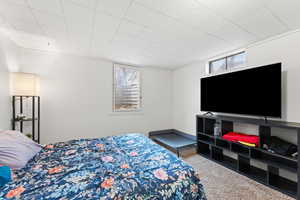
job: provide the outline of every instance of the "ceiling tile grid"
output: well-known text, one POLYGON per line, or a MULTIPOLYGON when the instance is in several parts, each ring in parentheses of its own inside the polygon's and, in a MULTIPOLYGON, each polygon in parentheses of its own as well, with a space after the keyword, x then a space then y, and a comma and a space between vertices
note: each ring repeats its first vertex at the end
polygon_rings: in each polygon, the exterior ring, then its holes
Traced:
POLYGON ((60 38, 64 38, 66 37, 67 29, 63 16, 60 16, 51 14, 36 10, 34 10, 34 15, 36 16, 37 20, 41 26, 42 26, 45 31, 50 37, 54 37, 54 39, 60 38), (54 35, 50 33, 58 33, 54 35))
POLYGON ((61 5, 60 0, 50 0, 52 1, 46 0, 27 0, 30 7, 34 9, 35 9, 48 13, 50 13, 58 15, 63 15, 62 9, 61 5))
POLYGON ((33 48, 72 54, 110 59, 114 61, 150 66, 173 68, 207 57, 237 48, 292 30, 300 28, 300 1, 295 0, 178 0, 66 0, 0 0, 0 27, 6 29, 17 44, 26 48, 33 48))
POLYGON ((261 12, 257 12, 249 17, 246 17, 242 19, 237 20, 237 24, 238 24, 256 35, 261 39, 264 39, 268 37, 282 33, 288 31, 284 24, 279 21, 275 18, 274 18, 270 12, 266 10, 267 11, 261 12))
POLYGON ((277 17, 291 29, 298 29, 300 26, 300 22, 299 18, 300 16, 299 12, 300 6, 300 1, 296 0, 287 0, 283 1, 279 0, 262 0, 265 2, 265 6, 277 17))
POLYGON ((107 13, 114 16, 119 17, 123 17, 127 9, 130 5, 132 1, 133 0, 97 0, 96 5, 96 9, 98 12, 102 12, 107 13))

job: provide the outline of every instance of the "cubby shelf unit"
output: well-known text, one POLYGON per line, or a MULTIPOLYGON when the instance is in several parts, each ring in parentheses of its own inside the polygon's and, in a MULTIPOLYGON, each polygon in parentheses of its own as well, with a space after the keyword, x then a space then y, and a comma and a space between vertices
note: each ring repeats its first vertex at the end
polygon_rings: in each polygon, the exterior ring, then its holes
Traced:
MULTIPOLYGON (((286 130, 295 130, 297 134, 298 151, 299 151, 300 135, 300 123, 294 123, 274 121, 265 122, 264 120, 239 117, 232 117, 216 115, 212 116, 202 115, 197 115, 196 118, 197 142, 197 153, 204 157, 250 178, 258 182, 268 186, 292 197, 300 200, 300 188, 298 184, 300 171, 298 167, 299 159, 284 156, 274 153, 269 152, 259 147, 251 147, 238 143, 232 142, 225 140, 220 136, 214 136, 213 132, 215 123, 220 123, 221 129, 221 136, 233 130, 233 124, 238 123, 253 124, 259 126, 260 146, 262 146, 272 134, 271 127, 277 127, 286 130), (297 176, 297 182, 290 180, 280 175, 279 170, 285 170, 297 176), (251 161, 263 163, 267 166, 266 169, 261 169, 253 165, 251 161), (235 158, 226 154, 227 151, 236 156, 235 158)), ((281 134, 291 134, 287 132, 281 134)))

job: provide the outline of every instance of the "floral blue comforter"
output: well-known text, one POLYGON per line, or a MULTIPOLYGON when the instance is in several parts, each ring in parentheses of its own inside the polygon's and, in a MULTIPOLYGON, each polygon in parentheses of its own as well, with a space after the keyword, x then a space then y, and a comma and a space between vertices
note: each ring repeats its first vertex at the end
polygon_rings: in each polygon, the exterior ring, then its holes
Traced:
POLYGON ((109 137, 97 139, 88 139, 74 140, 67 142, 63 142, 45 146, 42 151, 29 162, 26 167, 15 172, 14 181, 0 188, 0 199, 42 200, 47 199, 72 200, 77 199, 118 200, 122 199, 131 200, 135 199, 142 200, 205 200, 205 195, 201 184, 192 167, 180 160, 174 155, 140 134, 128 134, 126 135, 109 137))

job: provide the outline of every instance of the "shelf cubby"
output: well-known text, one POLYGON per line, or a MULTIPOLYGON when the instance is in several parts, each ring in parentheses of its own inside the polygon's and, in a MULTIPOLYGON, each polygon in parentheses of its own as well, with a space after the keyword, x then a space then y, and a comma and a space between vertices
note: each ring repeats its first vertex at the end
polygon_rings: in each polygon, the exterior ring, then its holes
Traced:
POLYGON ((213 160, 224 166, 233 170, 237 170, 238 165, 238 161, 235 159, 228 156, 224 154, 223 150, 218 148, 219 147, 213 147, 212 150, 213 148, 212 155, 212 160, 213 160))
POLYGON ((245 173, 249 171, 250 171, 250 166, 251 168, 250 162, 250 158, 239 155, 238 156, 238 169, 240 172, 244 172, 245 173))
POLYGON ((274 176, 273 179, 274 179, 273 181, 270 185, 275 187, 275 188, 280 190, 284 193, 291 196, 296 196, 297 194, 297 183, 288 179, 284 178, 280 176, 274 176))
POLYGON ((296 182, 290 180, 283 177, 279 176, 279 169, 275 167, 269 166, 268 168, 269 174, 268 172, 269 185, 277 189, 279 189, 284 193, 288 195, 295 196, 297 195, 297 186, 298 186, 296 182))
POLYGON ((286 157, 276 154, 271 153, 260 149, 253 149, 255 148, 251 149, 251 158, 255 159, 270 165, 276 167, 281 168, 287 170, 291 172, 297 173, 297 166, 298 168, 297 160, 295 160, 291 158, 286 157))
POLYGON ((220 138, 216 138, 216 146, 221 147, 221 148, 230 150, 230 142, 222 139, 220 138))
POLYGON ((197 122, 196 121, 197 127, 197 131, 203 133, 204 133, 204 119, 202 118, 196 118, 197 122))
POLYGON ((298 170, 298 164, 300 160, 270 152, 260 148, 267 143, 272 134, 273 127, 282 129, 283 134, 288 134, 283 131, 286 130, 296 130, 298 139, 297 143, 299 150, 300 136, 300 123, 296 123, 272 121, 267 122, 263 120, 248 118, 221 116, 214 116, 196 115, 197 124, 196 128, 198 144, 197 151, 202 156, 252 179, 299 200, 300 200, 300 188, 297 183, 299 179, 298 170), (214 127, 216 122, 220 123, 221 127, 221 136, 229 132, 234 131, 234 123, 254 124, 259 127, 258 131, 260 139, 260 147, 251 147, 238 143, 225 140, 220 137, 214 137, 214 127), (286 175, 287 171, 292 175, 296 175, 291 180, 284 176, 286 175), (281 170, 285 171, 283 174, 281 170))
POLYGON ((219 161, 223 160, 223 153, 222 149, 212 146, 212 156, 211 154, 212 159, 219 161))
POLYGON ((223 165, 227 167, 228 168, 236 170, 237 168, 237 160, 228 156, 224 155, 223 156, 223 160, 221 161, 223 165))
POLYGON ((265 145, 267 140, 269 140, 267 139, 271 137, 271 127, 265 126, 261 126, 259 127, 260 143, 261 147, 263 147, 264 143, 265 145))
POLYGON ((215 139, 213 137, 202 134, 198 134, 198 140, 199 140, 206 143, 210 144, 214 144, 215 142, 214 141, 215 139))
POLYGON ((267 171, 257 167, 251 165, 250 160, 250 158, 239 155, 238 157, 239 165, 239 172, 240 172, 246 176, 255 180, 261 183, 267 184, 267 171))
POLYGON ((231 121, 221 120, 221 131, 222 135, 224 135, 229 132, 233 131, 233 122, 231 121))
POLYGON ((206 118, 204 121, 204 133, 210 135, 214 135, 214 126, 216 122, 216 119, 214 119, 206 118))
POLYGON ((264 170, 253 166, 251 166, 249 171, 245 172, 244 172, 246 176, 247 176, 255 180, 265 184, 267 183, 267 171, 264 170))
POLYGON ((250 155, 250 148, 245 146, 245 145, 240 144, 236 143, 232 143, 231 145, 231 149, 233 153, 234 152, 244 156, 249 157, 250 155))
POLYGON ((202 155, 206 157, 210 157, 211 152, 211 148, 209 144, 198 141, 197 146, 198 144, 197 150, 198 154, 202 155))

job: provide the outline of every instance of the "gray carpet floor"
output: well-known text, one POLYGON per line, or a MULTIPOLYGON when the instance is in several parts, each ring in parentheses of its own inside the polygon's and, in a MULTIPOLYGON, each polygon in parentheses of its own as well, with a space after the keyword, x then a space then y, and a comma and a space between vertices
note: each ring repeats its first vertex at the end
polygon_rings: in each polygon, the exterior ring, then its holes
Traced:
POLYGON ((250 179, 224 167, 212 161, 206 159, 192 152, 186 153, 185 151, 182 159, 194 167, 198 174, 200 175, 202 184, 203 184, 208 200, 293 200, 293 199, 279 192, 268 187, 258 183, 250 179))

